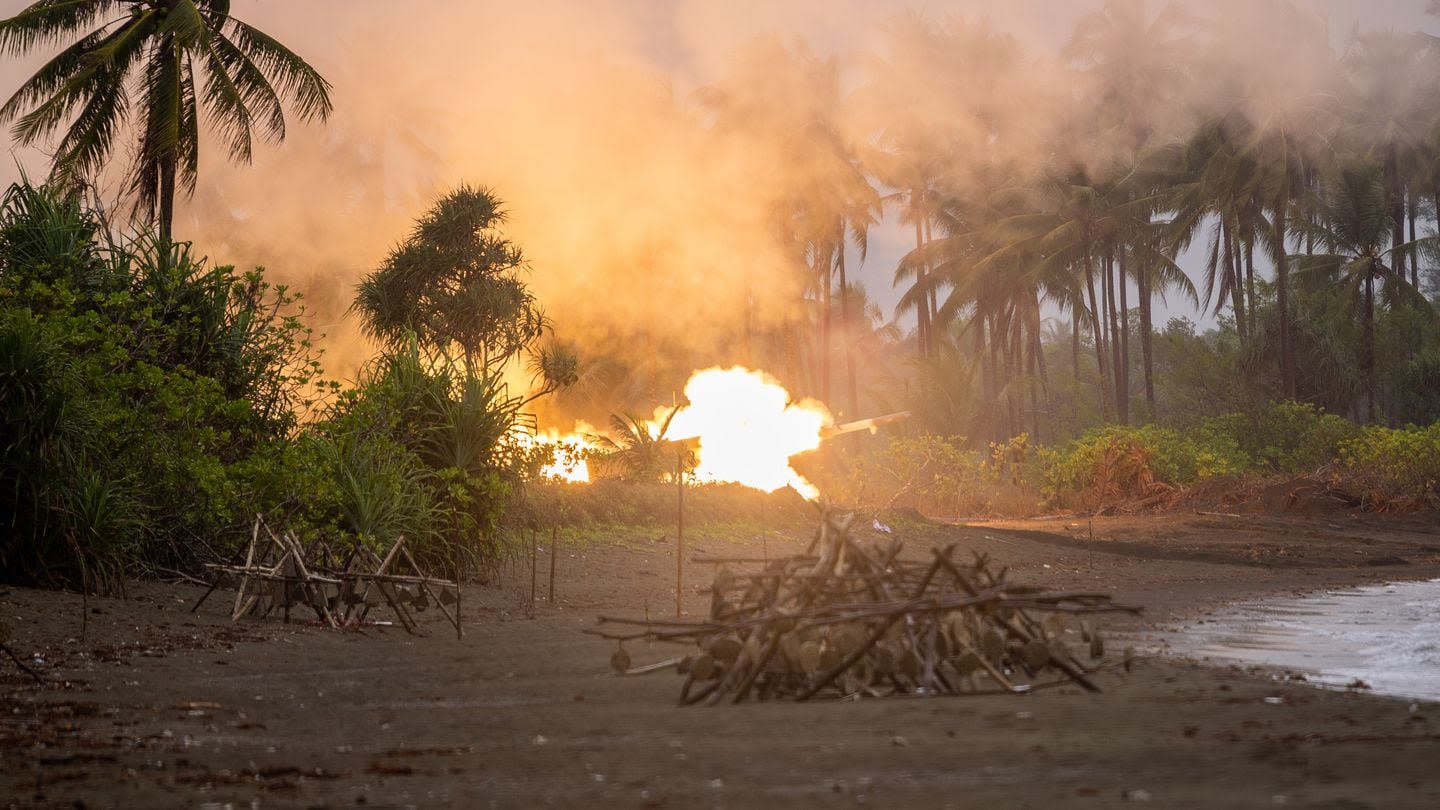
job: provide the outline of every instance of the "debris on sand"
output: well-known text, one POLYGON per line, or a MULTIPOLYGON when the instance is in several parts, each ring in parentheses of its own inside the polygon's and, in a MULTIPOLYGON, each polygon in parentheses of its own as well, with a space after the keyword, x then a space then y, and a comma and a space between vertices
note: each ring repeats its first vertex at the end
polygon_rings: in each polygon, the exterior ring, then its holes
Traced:
MULTIPOLYGON (((994 571, 985 555, 976 555, 970 564, 954 560, 955 545, 933 550, 933 559, 925 562, 901 559, 902 543, 892 538, 884 545, 865 547, 850 535, 854 515, 826 511, 807 554, 768 560, 738 559, 704 560, 722 566, 713 579, 711 615, 704 620, 600 618, 601 627, 586 631, 623 644, 634 639, 694 644, 698 649, 678 661, 676 668, 685 678, 679 701, 684 705, 778 698, 805 700, 822 696, 839 697, 1015 693, 1068 683, 1099 692, 1076 647, 1093 661, 1104 657, 1104 642, 1086 617, 1103 612, 1139 612, 1139 608, 1114 604, 1107 593, 1059 592, 1007 583, 1005 570, 994 571), (761 569, 737 574, 730 567, 748 565, 761 569)), ((618 653, 611 659, 618 671, 628 672, 629 656, 618 653)))

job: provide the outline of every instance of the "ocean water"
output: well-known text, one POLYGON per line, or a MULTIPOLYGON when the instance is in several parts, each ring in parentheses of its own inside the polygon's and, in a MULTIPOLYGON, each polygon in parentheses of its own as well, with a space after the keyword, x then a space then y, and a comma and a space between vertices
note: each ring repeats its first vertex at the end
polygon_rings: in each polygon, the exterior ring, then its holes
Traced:
POLYGON ((1369 685, 1375 693, 1440 701, 1440 580, 1372 586, 1238 604, 1216 612, 1165 637, 1174 652, 1218 660, 1284 668, 1305 673, 1308 680, 1324 685, 1345 686, 1358 678, 1369 685))

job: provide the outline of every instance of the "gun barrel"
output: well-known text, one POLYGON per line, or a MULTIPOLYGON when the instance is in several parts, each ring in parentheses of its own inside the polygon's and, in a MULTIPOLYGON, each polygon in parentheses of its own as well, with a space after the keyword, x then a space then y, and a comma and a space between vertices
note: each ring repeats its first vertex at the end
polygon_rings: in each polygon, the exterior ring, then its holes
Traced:
POLYGON ((829 438, 839 435, 866 430, 874 432, 881 426, 906 419, 912 415, 908 410, 881 416, 858 420, 829 427, 822 431, 822 438, 829 438))

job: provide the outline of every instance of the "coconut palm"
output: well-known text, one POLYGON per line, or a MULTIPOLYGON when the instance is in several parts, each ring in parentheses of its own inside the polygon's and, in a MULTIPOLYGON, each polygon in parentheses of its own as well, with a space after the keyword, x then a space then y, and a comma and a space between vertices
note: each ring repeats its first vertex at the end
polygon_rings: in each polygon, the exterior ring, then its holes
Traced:
POLYGON ((1341 170, 1324 185, 1317 207, 1320 216, 1316 223, 1297 222, 1300 232, 1323 252, 1297 257, 1297 274, 1310 288, 1341 288, 1352 303, 1358 301, 1363 328, 1361 343, 1361 368, 1365 378, 1367 421, 1376 422, 1375 373, 1376 365, 1374 327, 1378 284, 1381 305, 1395 306, 1408 305, 1428 309, 1430 305, 1407 280, 1403 264, 1412 251, 1423 248, 1433 249, 1440 237, 1433 236, 1398 244, 1392 242, 1394 233, 1390 207, 1390 197, 1383 170, 1367 166, 1341 170))
POLYGON ((328 82, 309 64, 270 36, 230 15, 230 0, 38 0, 0 24, 0 53, 16 57, 44 46, 70 41, 67 47, 38 70, 0 108, 0 124, 15 121, 14 137, 21 145, 39 144, 69 122, 54 151, 51 179, 67 184, 89 179, 105 167, 126 124, 133 121, 136 139, 127 185, 140 211, 157 224, 162 238, 170 239, 177 186, 193 193, 200 160, 200 120, 202 108, 235 161, 250 162, 256 136, 278 142, 286 135, 285 108, 287 102, 303 120, 325 120, 332 109, 328 82))
POLYGON ((1357 34, 1345 62, 1350 94, 1344 108, 1348 122, 1347 133, 1367 159, 1378 161, 1382 168, 1392 232, 1391 243, 1398 245, 1406 242, 1405 227, 1407 216, 1406 173, 1416 167, 1421 146, 1436 121, 1431 103, 1429 69, 1434 69, 1426 36, 1385 31, 1357 34))
POLYGON ((930 244, 948 216, 942 209, 952 205, 957 190, 994 181, 984 175, 1003 167, 1011 139, 1028 137, 1032 122, 1011 103, 1018 97, 1041 98, 1038 87, 1030 85, 1018 42, 982 22, 973 24, 952 16, 939 25, 914 12, 897 16, 886 28, 885 51, 871 59, 869 81, 857 91, 854 103, 858 116, 874 135, 864 159, 868 170, 889 192, 882 200, 897 209, 900 222, 914 231, 915 248, 896 266, 894 284, 905 288, 896 312, 915 312, 918 355, 933 356, 944 336, 945 325, 935 322, 945 278, 933 272, 930 244))
POLYGON ((1180 119, 1173 105, 1180 99, 1183 87, 1192 79, 1187 72, 1192 21, 1177 3, 1166 3, 1151 17, 1145 0, 1107 0, 1103 7, 1081 18, 1063 50, 1064 56, 1084 69, 1094 82, 1094 98, 1086 106, 1082 125, 1096 130, 1094 135, 1113 150, 1111 157, 1125 163, 1137 161, 1150 143, 1157 139, 1168 122, 1180 119))
POLYGON ((775 39, 763 39, 746 49, 725 78, 698 91, 699 100, 715 117, 715 129, 747 140, 756 154, 767 154, 786 169, 771 201, 783 249, 807 275, 806 294, 814 297, 805 308, 813 317, 813 323, 802 320, 796 325, 816 328, 816 340, 806 342, 793 335, 780 336, 789 344, 813 346, 820 398, 829 401, 831 384, 832 308, 837 270, 843 277, 847 233, 864 255, 866 233, 875 216, 878 196, 868 182, 841 124, 845 106, 840 60, 816 54, 802 43, 791 47, 775 39))

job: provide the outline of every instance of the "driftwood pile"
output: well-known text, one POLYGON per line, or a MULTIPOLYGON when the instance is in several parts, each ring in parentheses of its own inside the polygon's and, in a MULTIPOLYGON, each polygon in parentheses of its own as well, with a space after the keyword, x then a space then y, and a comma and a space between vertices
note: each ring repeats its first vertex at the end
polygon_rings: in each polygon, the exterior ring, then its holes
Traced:
POLYGON ((463 636, 459 610, 459 591, 454 581, 427 576, 413 557, 403 536, 396 539, 383 559, 369 547, 358 543, 341 556, 320 540, 305 545, 291 532, 276 533, 257 515, 243 564, 207 564, 217 575, 216 584, 191 608, 194 613, 226 575, 238 577, 239 586, 232 612, 233 622, 247 615, 265 616, 279 608, 288 622, 292 606, 311 609, 318 620, 333 628, 363 624, 371 608, 387 604, 407 633, 418 633, 418 624, 413 614, 436 605, 455 629, 458 638, 463 636))
POLYGON ((652 671, 661 665, 632 670, 624 642, 641 640, 692 643, 698 649, 673 661, 684 678, 680 704, 741 702, 749 698, 806 700, 820 696, 948 695, 1017 692, 1068 684, 1099 692, 1083 659, 1095 662, 1104 656, 1104 643, 1088 619, 1092 614, 1139 609, 1112 603, 1109 594, 1048 591, 1011 584, 980 554, 968 563, 956 561, 954 546, 933 550, 929 561, 901 560, 902 544, 892 538, 886 545, 864 546, 851 535, 852 516, 826 512, 816 538, 805 555, 767 560, 745 559, 701 560, 722 566, 714 579, 710 617, 698 620, 644 620, 604 617, 588 632, 620 642, 611 664, 621 672, 652 671), (738 574, 730 568, 749 565, 761 568, 738 574))

